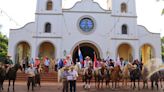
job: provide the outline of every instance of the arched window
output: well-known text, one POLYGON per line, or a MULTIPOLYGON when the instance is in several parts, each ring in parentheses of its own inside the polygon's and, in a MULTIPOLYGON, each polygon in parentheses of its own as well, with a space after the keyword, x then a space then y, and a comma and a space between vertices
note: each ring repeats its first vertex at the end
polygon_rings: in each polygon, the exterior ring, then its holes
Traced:
POLYGON ((52 10, 53 5, 52 1, 47 1, 46 10, 52 10))
POLYGON ((45 31, 46 33, 50 33, 51 31, 51 24, 50 23, 46 23, 45 26, 45 31))
POLYGON ((123 24, 125 25, 122 25, 122 34, 127 34, 128 33, 127 30, 127 28, 128 30, 127 25, 123 24))
POLYGON ((126 3, 122 3, 121 6, 121 13, 126 13, 127 11, 127 4, 126 3))

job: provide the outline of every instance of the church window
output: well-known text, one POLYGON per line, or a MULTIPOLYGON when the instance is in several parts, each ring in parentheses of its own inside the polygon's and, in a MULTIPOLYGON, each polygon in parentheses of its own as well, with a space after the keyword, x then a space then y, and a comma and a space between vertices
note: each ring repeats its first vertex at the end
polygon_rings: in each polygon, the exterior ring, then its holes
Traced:
POLYGON ((81 19, 79 23, 80 29, 85 32, 89 32, 93 30, 94 26, 94 23, 92 19, 87 17, 86 17, 82 19, 81 19))
POLYGON ((50 23, 46 23, 45 26, 45 31, 46 33, 50 33, 51 31, 51 24, 50 23))
POLYGON ((122 3, 121 6, 121 13, 126 13, 127 11, 127 4, 126 3, 122 3))
POLYGON ((122 25, 122 34, 127 34, 127 25, 123 24, 125 25, 122 25))
POLYGON ((46 10, 52 10, 53 3, 51 2, 53 1, 48 1, 46 6, 46 10))

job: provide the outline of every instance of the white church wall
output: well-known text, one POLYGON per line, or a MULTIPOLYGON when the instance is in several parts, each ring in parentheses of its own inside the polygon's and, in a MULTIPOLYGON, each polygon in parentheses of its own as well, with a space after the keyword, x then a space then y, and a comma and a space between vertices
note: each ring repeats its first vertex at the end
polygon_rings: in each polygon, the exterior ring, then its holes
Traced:
POLYGON ((41 15, 37 17, 37 25, 36 23, 37 28, 38 29, 36 29, 38 34, 41 36, 60 36, 62 31, 61 28, 62 30, 62 24, 63 26, 62 22, 61 18, 62 20, 62 16, 58 15, 41 15), (51 32, 49 33, 45 33, 45 25, 46 23, 50 23, 51 25, 51 32))
POLYGON ((107 10, 103 10, 99 5, 91 0, 83 0, 75 4, 73 8, 61 10, 61 0, 52 0, 54 4, 52 11, 45 11, 47 0, 38 0, 36 14, 36 18, 35 23, 30 23, 19 29, 14 29, 10 30, 9 44, 9 48, 8 52, 13 56, 12 59, 14 59, 15 53, 15 48, 18 43, 22 41, 25 41, 29 43, 31 48, 31 57, 34 58, 38 55, 39 48, 42 42, 49 42, 53 44, 55 48, 55 55, 56 59, 60 58, 64 58, 64 52, 65 50, 67 55, 72 53, 74 49, 78 44, 85 43, 90 43, 96 46, 99 51, 101 58, 105 58, 108 56, 115 60, 117 57, 118 46, 123 43, 129 44, 132 48, 133 59, 139 59, 139 50, 142 45, 146 43, 150 44, 155 50, 155 56, 161 58, 160 38, 160 34, 154 34, 149 32, 142 26, 137 26, 137 21, 135 5, 135 0, 113 0, 112 7, 112 11, 107 10), (79 23, 81 19, 86 17, 91 18, 94 22, 94 27, 92 31, 87 33, 82 31, 79 27, 79 23), (127 13, 120 13, 120 4, 123 2, 128 2, 128 9, 127 13), (123 24, 126 24, 128 28, 128 34, 121 34, 121 28, 123 24), (45 33, 45 25, 47 22, 51 23, 51 33, 45 33))
POLYGON ((136 5, 135 0, 112 0, 112 15, 116 15, 121 16, 119 15, 124 16, 136 16, 136 7, 135 3, 136 5), (126 3, 127 5, 127 13, 121 13, 121 6, 120 8, 121 4, 122 3, 126 3))
POLYGON ((31 47, 32 48, 33 39, 32 36, 34 33, 33 33, 35 30, 35 24, 32 22, 27 24, 23 27, 18 29, 11 29, 9 34, 9 38, 8 53, 13 57, 11 57, 14 61, 15 57, 16 51, 16 46, 21 42, 27 42, 31 47))

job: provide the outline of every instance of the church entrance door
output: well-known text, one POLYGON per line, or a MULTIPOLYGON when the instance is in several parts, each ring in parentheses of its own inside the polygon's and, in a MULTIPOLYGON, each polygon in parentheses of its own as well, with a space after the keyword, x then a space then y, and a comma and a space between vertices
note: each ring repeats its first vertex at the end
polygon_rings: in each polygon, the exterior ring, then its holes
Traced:
POLYGON ((80 45, 75 47, 75 48, 73 52, 73 56, 72 54, 73 58, 72 56, 74 62, 77 58, 79 60, 78 49, 79 46, 80 48, 83 58, 83 61, 87 55, 88 56, 92 59, 93 62, 94 58, 94 53, 95 53, 97 58, 100 58, 100 54, 96 46, 90 43, 80 43, 82 44, 78 44, 80 45))
POLYGON ((16 54, 15 59, 15 63, 20 63, 21 64, 23 59, 25 59, 29 60, 30 56, 31 56, 31 52, 29 43, 25 42, 21 42, 17 44, 19 45, 16 46, 16 52, 15 56, 16 54))

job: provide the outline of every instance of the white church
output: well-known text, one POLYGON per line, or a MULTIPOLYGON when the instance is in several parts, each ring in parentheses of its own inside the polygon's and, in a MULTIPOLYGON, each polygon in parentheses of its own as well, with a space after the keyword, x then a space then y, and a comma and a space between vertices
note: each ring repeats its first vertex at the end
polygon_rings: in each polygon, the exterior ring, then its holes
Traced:
POLYGON ((71 55, 74 61, 78 56, 78 45, 82 53, 83 57, 90 56, 92 60, 95 52, 98 58, 104 59, 108 57, 115 60, 118 56, 124 58, 124 60, 131 62, 135 59, 143 60, 143 63, 147 63, 152 58, 161 58, 161 48, 160 33, 152 33, 143 26, 137 24, 136 5, 135 0, 107 0, 107 9, 103 9, 98 3, 93 0, 83 0, 76 2, 72 8, 66 9, 62 9, 62 0, 37 0, 37 4, 35 16, 35 21, 28 23, 22 27, 17 29, 11 29, 9 36, 9 45, 8 52, 12 57, 13 62, 21 62, 22 59, 26 57, 31 58, 39 57, 41 58, 46 56, 50 58, 56 59, 63 58, 67 55, 71 55))

